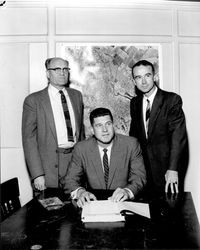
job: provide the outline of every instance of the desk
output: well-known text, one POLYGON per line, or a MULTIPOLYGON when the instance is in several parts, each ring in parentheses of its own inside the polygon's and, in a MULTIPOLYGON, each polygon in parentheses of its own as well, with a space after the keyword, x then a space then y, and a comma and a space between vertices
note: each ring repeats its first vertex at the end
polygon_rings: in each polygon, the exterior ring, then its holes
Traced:
MULTIPOLYGON (((151 219, 145 218, 138 215, 128 215, 125 223, 109 223, 93 224, 88 227, 80 221, 80 210, 73 205, 70 201, 66 201, 66 205, 60 211, 48 212, 39 204, 36 198, 29 202, 9 218, 2 222, 1 227, 1 249, 21 249, 19 250, 35 248, 39 245, 44 249, 52 250, 59 249, 144 249, 200 249, 200 230, 197 217, 190 192, 185 192, 177 196, 176 199, 164 195, 153 199, 149 199, 151 219)), ((49 196, 54 196, 55 193, 50 192, 49 196)), ((63 200, 63 196, 59 194, 58 196, 63 200)))

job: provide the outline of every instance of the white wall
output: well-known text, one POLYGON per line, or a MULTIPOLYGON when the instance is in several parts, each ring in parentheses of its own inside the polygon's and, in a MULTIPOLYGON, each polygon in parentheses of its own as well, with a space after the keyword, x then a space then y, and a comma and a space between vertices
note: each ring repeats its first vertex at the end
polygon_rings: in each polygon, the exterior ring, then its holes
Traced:
POLYGON ((199 197, 200 183, 200 135, 199 131, 200 123, 199 114, 200 100, 199 96, 200 90, 199 79, 200 59, 200 3, 167 1, 136 1, 132 0, 126 1, 98 1, 75 1, 18 1, 6 1, 6 6, 0 9, 0 82, 1 92, 1 182, 15 176, 19 178, 22 204, 26 203, 32 196, 30 184, 24 161, 21 139, 21 122, 22 106, 25 96, 46 86, 44 63, 45 57, 59 55, 59 43, 95 43, 99 42, 122 43, 160 43, 162 48, 162 61, 163 89, 180 93, 183 99, 188 129, 190 148, 190 161, 185 183, 185 190, 192 192, 197 212, 200 219, 200 201, 199 197))

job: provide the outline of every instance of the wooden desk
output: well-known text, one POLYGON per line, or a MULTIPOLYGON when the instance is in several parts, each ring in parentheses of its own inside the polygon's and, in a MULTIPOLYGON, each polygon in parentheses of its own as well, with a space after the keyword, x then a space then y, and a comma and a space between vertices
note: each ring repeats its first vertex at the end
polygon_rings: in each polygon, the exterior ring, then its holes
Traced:
MULTIPOLYGON (((66 202, 66 206, 59 211, 49 212, 42 208, 35 198, 10 217, 1 223, 1 249, 21 249, 37 249, 35 245, 40 245, 44 249, 52 250, 59 249, 143 249, 200 249, 200 230, 198 221, 190 192, 177 195, 179 196, 175 198, 162 196, 158 198, 149 199, 150 206, 151 220, 138 215, 133 215, 127 216, 125 223, 95 223, 86 225, 81 222, 80 217, 80 211, 70 202, 66 202)), ((53 197, 56 194, 50 192, 53 197)), ((63 200, 62 196, 58 195, 63 200)))

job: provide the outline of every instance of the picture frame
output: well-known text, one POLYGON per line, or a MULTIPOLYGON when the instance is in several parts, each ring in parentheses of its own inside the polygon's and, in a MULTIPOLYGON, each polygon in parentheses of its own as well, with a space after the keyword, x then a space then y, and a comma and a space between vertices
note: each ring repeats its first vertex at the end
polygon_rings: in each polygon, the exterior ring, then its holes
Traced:
POLYGON ((161 44, 143 43, 57 43, 57 51, 59 55, 69 61, 70 73, 70 87, 82 92, 84 104, 84 122, 86 134, 86 138, 92 135, 89 119, 89 114, 94 108, 101 107, 109 108, 113 114, 115 131, 122 134, 129 135, 130 119, 130 100, 136 95, 134 82, 131 68, 136 62, 143 59, 148 60, 155 66, 155 80, 158 86, 162 86, 161 44))

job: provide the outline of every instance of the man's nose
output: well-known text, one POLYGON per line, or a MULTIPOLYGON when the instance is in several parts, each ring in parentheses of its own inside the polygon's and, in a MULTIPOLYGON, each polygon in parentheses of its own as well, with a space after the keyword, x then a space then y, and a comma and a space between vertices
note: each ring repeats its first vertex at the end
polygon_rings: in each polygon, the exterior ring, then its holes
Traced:
POLYGON ((146 79, 144 75, 142 78, 142 83, 146 83, 146 79))
POLYGON ((107 126, 105 125, 103 125, 103 131, 107 131, 107 126))
POLYGON ((60 74, 63 75, 65 74, 63 69, 61 69, 60 74))

